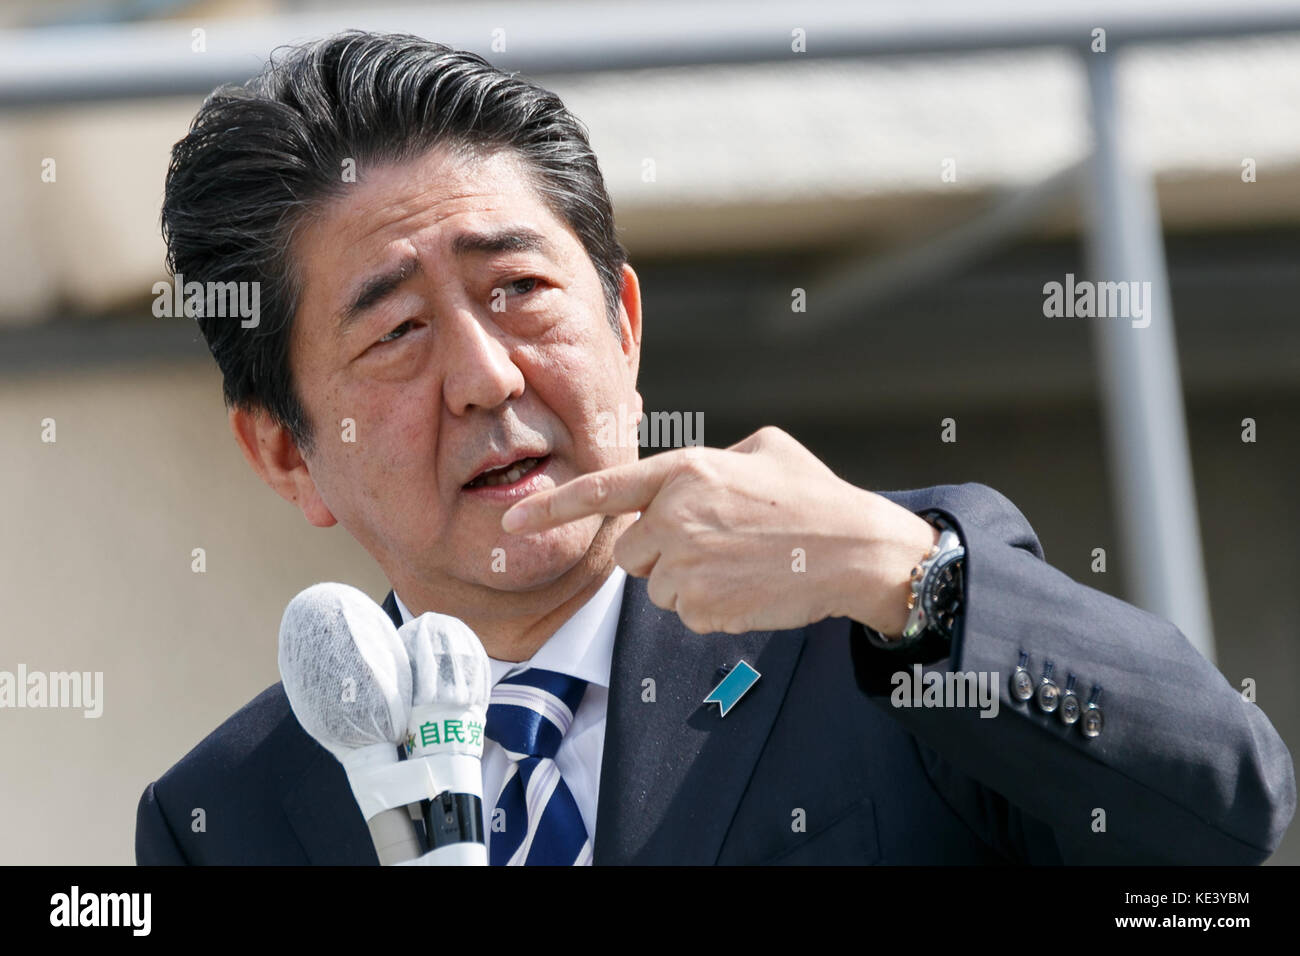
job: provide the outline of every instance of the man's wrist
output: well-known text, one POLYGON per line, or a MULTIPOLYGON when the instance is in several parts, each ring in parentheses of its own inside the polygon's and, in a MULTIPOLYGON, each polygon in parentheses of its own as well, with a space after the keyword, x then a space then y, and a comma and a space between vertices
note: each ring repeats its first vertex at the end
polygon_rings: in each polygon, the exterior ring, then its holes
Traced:
POLYGON ((938 512, 928 511, 922 517, 940 531, 939 540, 928 555, 911 571, 907 618, 898 638, 890 638, 870 627, 865 628, 868 641, 884 649, 901 649, 915 646, 923 642, 951 647, 965 600, 964 573, 965 548, 958 531, 945 516, 938 512))
POLYGON ((867 531, 857 540, 853 555, 846 564, 848 573, 845 585, 847 616, 890 640, 900 640, 909 615, 908 603, 912 593, 911 572, 930 554, 939 541, 941 531, 917 515, 879 495, 863 492, 870 496, 860 513, 866 518, 867 531))
POLYGON ((891 612, 877 624, 865 623, 889 642, 901 640, 909 617, 913 594, 913 573, 923 560, 931 554, 937 545, 940 534, 938 529, 925 523, 927 531, 923 538, 918 534, 916 542, 910 541, 904 546, 900 541, 900 555, 916 555, 900 564, 894 561, 889 579, 892 583, 885 592, 889 597, 887 607, 891 612))

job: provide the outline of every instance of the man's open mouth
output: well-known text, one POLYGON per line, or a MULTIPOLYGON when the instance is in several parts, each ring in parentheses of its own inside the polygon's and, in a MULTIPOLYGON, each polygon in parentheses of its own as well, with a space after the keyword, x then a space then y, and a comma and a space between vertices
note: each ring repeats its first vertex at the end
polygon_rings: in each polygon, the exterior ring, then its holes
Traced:
POLYGON ((507 465, 485 471, 464 486, 466 490, 482 487, 488 487, 514 484, 537 468, 546 461, 547 456, 520 459, 507 465))

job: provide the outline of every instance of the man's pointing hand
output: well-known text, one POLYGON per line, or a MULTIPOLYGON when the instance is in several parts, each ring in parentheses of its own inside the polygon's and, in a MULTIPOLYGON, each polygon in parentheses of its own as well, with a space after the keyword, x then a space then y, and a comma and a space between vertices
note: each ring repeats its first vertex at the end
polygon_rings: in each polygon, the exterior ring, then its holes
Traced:
POLYGON ((796 628, 832 616, 849 616, 888 635, 899 635, 905 622, 909 572, 939 538, 937 530, 914 514, 876 494, 845 483, 797 441, 779 429, 767 426, 726 450, 691 446, 578 477, 559 487, 535 494, 506 511, 501 524, 508 533, 537 532, 593 515, 642 514, 615 544, 615 561, 633 575, 648 578, 648 595, 656 605, 676 612, 687 627, 700 633, 796 628))

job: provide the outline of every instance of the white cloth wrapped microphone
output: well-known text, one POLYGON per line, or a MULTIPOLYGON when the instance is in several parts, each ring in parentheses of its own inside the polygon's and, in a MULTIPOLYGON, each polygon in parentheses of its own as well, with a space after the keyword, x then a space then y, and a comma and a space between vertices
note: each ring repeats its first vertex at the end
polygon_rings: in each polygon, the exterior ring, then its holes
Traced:
POLYGON ((400 761, 396 747, 406 739, 412 700, 412 669, 403 643, 387 614, 363 592, 344 584, 323 583, 304 590, 289 603, 281 622, 278 659, 284 688, 292 709, 303 729, 342 763, 358 805, 368 825, 381 866, 416 860, 424 853, 408 806, 438 793, 422 762, 400 761))
POLYGON ((460 619, 428 611, 404 624, 398 632, 410 661, 413 693, 408 722, 408 761, 425 765, 440 795, 424 807, 426 837, 431 848, 415 865, 488 865, 482 825, 482 760, 487 714, 492 688, 489 658, 476 635, 460 619))

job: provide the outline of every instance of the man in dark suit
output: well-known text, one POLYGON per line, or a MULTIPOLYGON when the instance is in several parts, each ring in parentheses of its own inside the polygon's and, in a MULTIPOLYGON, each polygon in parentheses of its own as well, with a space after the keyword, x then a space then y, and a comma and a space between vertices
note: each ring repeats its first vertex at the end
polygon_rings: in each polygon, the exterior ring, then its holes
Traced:
MULTIPOLYGON (((263 311, 250 326, 196 306, 195 316, 222 370, 232 430, 251 467, 315 526, 343 525, 380 564, 394 588, 385 605, 395 624, 431 609, 464 619, 492 657, 498 687, 531 671, 577 681, 573 707, 561 707, 559 751, 523 759, 551 761, 573 862, 1261 862, 1275 849, 1295 809, 1292 758, 1264 715, 1235 692, 1171 624, 1071 581, 1048 565, 1026 519, 1000 493, 976 484, 880 495, 845 484, 789 435, 769 427, 728 449, 684 448, 639 460, 637 440, 612 422, 639 418, 640 295, 584 132, 556 97, 473 57, 413 38, 351 33, 295 50, 250 86, 215 92, 174 152, 163 213, 172 271, 193 282, 258 282, 263 311), (760 676, 742 697, 716 708, 704 699, 741 660, 760 676)), ((137 817, 137 858, 144 863, 376 863, 375 853, 339 763, 302 732, 278 684, 249 704, 146 790, 137 817), (201 806, 207 826, 196 834, 188 822, 201 806)), ((504 744, 484 757, 485 800, 503 805, 527 772, 504 744)), ((521 862, 545 829, 531 812, 521 862)))
MULTIPOLYGON (((701 637, 648 599, 643 581, 630 577, 618 621, 595 850, 595 863, 1081 863, 1259 863, 1276 848, 1295 808, 1291 757, 1260 709, 1244 701, 1169 623, 1065 578, 1046 563, 1030 526, 1005 496, 970 483, 887 495, 907 508, 941 510, 955 520, 968 547, 967 610, 953 659, 934 661, 934 670, 1013 672, 1021 650, 1106 687, 1105 730, 1092 739, 998 685, 1002 713, 988 721, 973 710, 892 707, 893 674, 925 657, 876 649, 852 621, 833 618, 796 630, 701 637), (744 658, 763 676, 725 719, 702 702, 722 666, 744 658), (655 702, 644 700, 644 678, 656 679, 655 702), (1024 609, 1051 605, 1050 619, 1024 609)), ((370 838, 339 763, 302 731, 277 683, 231 718, 143 794, 137 824, 137 859, 147 864, 377 864, 370 838), (190 832, 191 809, 202 806, 209 825, 203 833, 190 832)), ((384 608, 400 623, 391 593, 384 608)))

